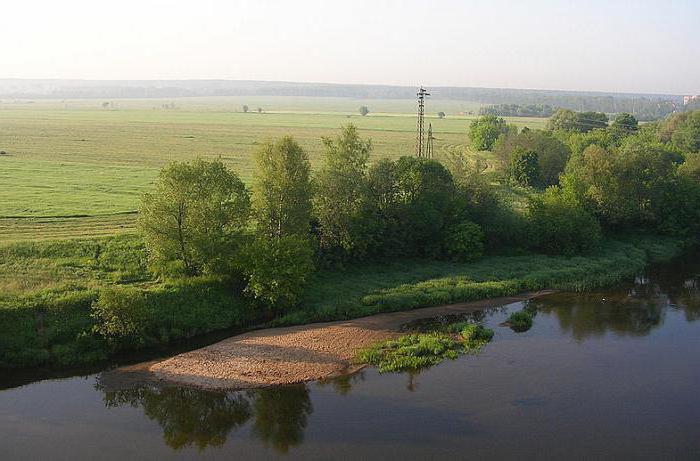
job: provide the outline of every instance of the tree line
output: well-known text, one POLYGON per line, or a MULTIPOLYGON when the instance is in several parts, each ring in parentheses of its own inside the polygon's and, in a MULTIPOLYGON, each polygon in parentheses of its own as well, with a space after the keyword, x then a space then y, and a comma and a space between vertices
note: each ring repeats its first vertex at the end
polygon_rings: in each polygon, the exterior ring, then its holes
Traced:
POLYGON ((337 136, 323 139, 323 165, 313 174, 306 151, 291 137, 284 137, 261 145, 255 155, 257 168, 250 189, 220 159, 172 163, 162 170, 153 191, 143 197, 139 222, 153 270, 165 276, 191 276, 208 273, 229 278, 254 304, 276 313, 298 304, 305 284, 316 270, 392 258, 421 258, 472 261, 486 253, 514 248, 558 254, 578 254, 596 249, 604 235, 640 230, 697 239, 700 226, 700 111, 675 115, 660 123, 640 125, 630 114, 621 114, 611 123, 600 114, 556 111, 545 130, 518 129, 492 114, 473 121, 468 134, 474 148, 493 151, 501 166, 489 176, 466 152, 453 154, 441 161, 404 156, 396 160, 369 161, 374 146, 352 125, 345 126, 337 136), (498 182, 526 192, 526 206, 516 206, 512 197, 501 192, 498 182))

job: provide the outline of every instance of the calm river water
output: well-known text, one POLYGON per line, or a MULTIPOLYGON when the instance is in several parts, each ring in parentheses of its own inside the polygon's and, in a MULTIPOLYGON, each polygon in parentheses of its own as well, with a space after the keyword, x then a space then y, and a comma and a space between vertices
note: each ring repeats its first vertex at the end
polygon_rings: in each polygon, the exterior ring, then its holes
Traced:
POLYGON ((111 390, 97 375, 40 381, 13 388, 5 375, 0 381, 0 433, 0 459, 115 459, 119 460, 148 459, 434 459, 438 458, 555 459, 700 459, 700 264, 692 262, 657 268, 629 283, 605 292, 552 295, 530 303, 528 307, 538 309, 533 328, 520 334, 500 325, 510 312, 526 307, 520 302, 484 313, 482 321, 496 331, 493 341, 478 356, 465 356, 416 374, 379 374, 372 369, 331 382, 241 392, 215 393, 184 388, 111 390))

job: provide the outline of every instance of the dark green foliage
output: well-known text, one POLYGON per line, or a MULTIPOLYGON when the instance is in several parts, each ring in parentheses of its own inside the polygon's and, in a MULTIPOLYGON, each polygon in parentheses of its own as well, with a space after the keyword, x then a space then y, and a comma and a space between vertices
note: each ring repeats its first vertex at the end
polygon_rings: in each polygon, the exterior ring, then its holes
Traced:
POLYGON ((548 122, 547 129, 554 131, 558 130, 567 131, 575 131, 584 133, 594 129, 607 128, 608 118, 604 113, 598 112, 582 112, 578 113, 567 109, 558 109, 552 116, 548 122))
POLYGON ((441 238, 451 210, 455 191, 452 177, 442 164, 433 160, 420 159, 413 157, 402 157, 394 162, 382 161, 372 166, 369 173, 370 195, 373 208, 382 225, 377 227, 377 250, 386 255, 405 255, 438 256, 441 250, 441 238))
POLYGON ((558 184, 560 175, 564 170, 570 154, 569 148, 550 133, 539 130, 524 130, 516 136, 506 136, 499 139, 494 151, 504 165, 509 165, 512 179, 518 184, 536 187, 545 187, 558 184), (530 160, 524 172, 522 162, 525 151, 536 154, 536 163, 534 158, 530 160))
POLYGON ((298 236, 290 235, 277 239, 257 238, 245 251, 242 266, 242 270, 247 283, 244 292, 258 303, 270 310, 278 312, 296 306, 304 290, 307 279, 313 271, 312 249, 308 240, 298 236))
POLYGON ((449 326, 453 333, 433 332, 406 335, 394 340, 390 340, 378 343, 359 352, 355 361, 376 366, 381 373, 387 372, 414 371, 434 366, 446 359, 456 359, 459 355, 467 353, 476 353, 493 338, 493 331, 476 324, 461 324, 449 326))
POLYGON ((599 112, 580 112, 576 114, 578 126, 577 125, 577 130, 584 133, 590 131, 594 129, 601 129, 606 128, 609 120, 606 114, 599 112))
POLYGON ((117 286, 102 289, 97 300, 92 306, 92 316, 95 322, 94 331, 104 338, 128 343, 132 342, 136 345, 142 345, 144 340, 144 333, 150 324, 152 314, 147 307, 145 294, 142 290, 132 287, 121 287, 117 286))
POLYGON ((532 326, 535 313, 531 310, 523 309, 524 310, 513 312, 508 318, 506 323, 513 331, 518 332, 524 332, 529 330, 532 326))
POLYGON ((359 111, 360 115, 365 116, 369 114, 369 110, 367 106, 361 106, 359 109, 359 111))
POLYGON ((526 187, 540 187, 538 164, 538 155, 535 151, 524 149, 526 148, 518 147, 512 151, 510 163, 508 169, 508 174, 511 180, 516 184, 526 187))
POLYGON ((543 194, 532 199, 529 208, 530 229, 531 235, 531 247, 546 253, 571 255, 589 252, 597 248, 602 240, 601 228, 596 218, 586 211, 581 205, 565 196, 559 188, 551 187, 543 194))
POLYGON ((491 150, 497 138, 501 135, 508 132, 508 127, 504 119, 491 115, 486 115, 476 119, 470 123, 469 136, 472 147, 476 150, 491 150))
POLYGON ((619 133, 623 135, 627 135, 636 132, 639 128, 638 122, 636 118, 632 115, 628 113, 619 113, 616 117, 611 126, 612 130, 619 133))
POLYGON ((682 152, 687 153, 700 152, 700 110, 695 111, 676 113, 660 124, 658 132, 658 138, 665 143, 670 143, 682 152))
POLYGON ((478 260, 483 256, 484 248, 484 233, 481 227, 477 224, 467 221, 458 224, 450 228, 445 239, 444 248, 446 254, 451 258, 457 261, 465 262, 478 260))

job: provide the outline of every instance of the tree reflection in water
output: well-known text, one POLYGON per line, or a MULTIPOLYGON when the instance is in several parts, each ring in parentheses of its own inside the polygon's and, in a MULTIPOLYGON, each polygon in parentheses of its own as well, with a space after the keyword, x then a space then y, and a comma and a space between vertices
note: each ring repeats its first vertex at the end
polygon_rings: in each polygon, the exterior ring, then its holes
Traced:
POLYGON ((700 285, 697 277, 685 280, 670 280, 664 277, 637 277, 633 284, 618 290, 580 294, 562 293, 530 301, 530 305, 540 311, 555 315, 562 329, 571 333, 575 339, 582 340, 594 336, 599 336, 612 332, 618 335, 643 336, 647 335, 654 329, 663 324, 665 313, 668 309, 682 309, 688 322, 700 319, 700 285))
POLYGON ((240 392, 215 392, 176 387, 109 390, 98 381, 97 388, 103 392, 103 399, 107 407, 130 406, 136 408, 141 407, 148 418, 156 422, 162 427, 164 440, 168 446, 176 450, 193 446, 201 451, 209 447, 219 447, 225 443, 229 434, 252 420, 252 434, 279 452, 285 453, 292 447, 302 442, 309 415, 313 410, 306 385, 289 386, 240 392))

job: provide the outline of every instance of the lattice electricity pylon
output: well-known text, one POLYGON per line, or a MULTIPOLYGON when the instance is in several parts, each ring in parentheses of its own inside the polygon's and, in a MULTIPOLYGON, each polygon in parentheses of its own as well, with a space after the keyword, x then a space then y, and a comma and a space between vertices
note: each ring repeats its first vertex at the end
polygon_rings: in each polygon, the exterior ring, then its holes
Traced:
POLYGON ((417 129, 416 150, 416 154, 419 158, 424 156, 424 100, 431 94, 421 86, 417 94, 418 98, 418 114, 417 129))
POLYGON ((426 142, 425 157, 429 159, 433 159, 433 142, 434 138, 432 132, 432 125, 430 122, 429 125, 426 142))

